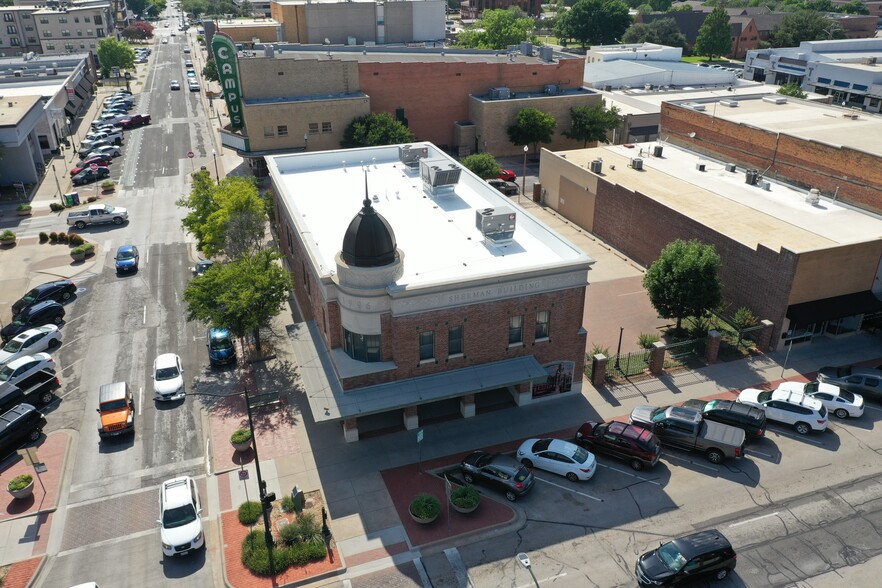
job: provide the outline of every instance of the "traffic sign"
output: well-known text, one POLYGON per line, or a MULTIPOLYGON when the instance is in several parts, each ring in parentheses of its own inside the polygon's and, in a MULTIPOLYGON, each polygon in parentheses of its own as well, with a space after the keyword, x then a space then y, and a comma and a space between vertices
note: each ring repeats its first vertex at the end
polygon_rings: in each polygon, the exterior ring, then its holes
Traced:
POLYGON ((191 159, 195 157, 195 154, 191 151, 190 150, 187 154, 187 157, 191 159))
POLYGON ((90 164, 90 166, 91 171, 97 171, 98 167, 99 166, 95 163, 90 164))

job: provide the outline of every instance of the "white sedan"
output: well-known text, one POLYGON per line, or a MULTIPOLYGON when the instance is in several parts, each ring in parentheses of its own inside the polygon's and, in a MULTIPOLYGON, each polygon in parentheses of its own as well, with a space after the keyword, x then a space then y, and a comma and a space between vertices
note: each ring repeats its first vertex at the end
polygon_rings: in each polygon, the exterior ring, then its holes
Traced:
POLYGON ((153 375, 154 385, 154 399, 158 401, 170 401, 184 398, 185 393, 182 367, 180 358, 177 354, 167 353, 157 357, 154 363, 154 371, 153 375))
POLYGON ((807 383, 797 382, 784 382, 777 388, 783 390, 801 392, 807 396, 819 400, 829 412, 842 419, 850 417, 858 418, 864 414, 864 400, 862 396, 843 389, 835 385, 817 381, 807 383))
POLYGON ((28 330, 21 333, 9 341, 0 350, 0 368, 21 357, 57 347, 61 344, 61 334, 57 325, 49 324, 28 330))
POLYGON ((594 455, 582 447, 567 441, 545 438, 547 439, 529 439, 523 442, 517 451, 516 458, 529 469, 534 467, 565 476, 569 481, 587 480, 591 479, 596 471, 596 459, 594 455))

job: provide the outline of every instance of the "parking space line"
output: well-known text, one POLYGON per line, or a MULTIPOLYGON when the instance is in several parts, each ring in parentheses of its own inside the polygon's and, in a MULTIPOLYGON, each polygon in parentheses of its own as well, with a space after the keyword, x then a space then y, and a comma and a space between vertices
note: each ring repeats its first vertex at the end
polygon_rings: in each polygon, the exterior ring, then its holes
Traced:
POLYGON ((763 519, 777 516, 780 513, 777 511, 772 513, 756 517, 735 523, 729 525, 729 528, 734 528, 746 524, 758 521, 763 519))
POLYGON ((142 409, 143 387, 139 387, 138 402, 138 415, 140 416, 142 413, 142 409))
POLYGON ((865 404, 865 409, 868 409, 877 411, 882 412, 882 408, 880 408, 872 406, 865 404))
POLYGON ((662 454, 666 457, 677 459, 690 463, 695 466, 704 468, 716 472, 721 471, 717 468, 693 461, 689 459, 681 457, 666 452, 662 454))
POLYGON ((535 584, 533 583, 519 586, 516 588, 532 588, 536 585, 542 583, 555 581, 556 579, 561 578, 567 576, 567 572, 562 572, 564 573, 557 574, 553 576, 536 580, 535 584))
POLYGON ((642 481, 650 483, 658 486, 662 486, 659 482, 645 478, 628 471, 619 469, 614 467, 599 463, 596 464, 599 466, 617 472, 621 474, 639 479, 642 481))
POLYGON ((600 502, 604 502, 604 500, 590 495, 585 493, 574 490, 544 479, 539 477, 534 475, 534 476, 537 481, 541 481, 545 483, 576 494, 581 495, 587 498, 600 502))
POLYGON ((808 438, 808 436, 804 435, 795 436, 790 434, 785 434, 783 431, 775 429, 769 429, 781 436, 789 439, 802 441, 814 444, 819 446, 823 445, 823 442, 808 438))
POLYGON ((772 460, 773 456, 772 455, 761 452, 751 449, 746 449, 744 453, 748 453, 758 455, 765 457, 772 460))

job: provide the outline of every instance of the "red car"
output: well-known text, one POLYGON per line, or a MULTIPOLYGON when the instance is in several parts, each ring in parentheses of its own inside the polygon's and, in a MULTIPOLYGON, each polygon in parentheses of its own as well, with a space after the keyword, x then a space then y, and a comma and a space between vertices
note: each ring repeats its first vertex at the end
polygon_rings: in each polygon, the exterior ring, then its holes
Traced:
POLYGON ((513 170, 505 169, 501 169, 499 174, 497 174, 496 178, 511 182, 515 181, 517 176, 513 170))
POLYGON ((128 129, 143 125, 150 124, 151 120, 151 115, 147 114, 134 114, 136 115, 131 115, 124 119, 119 122, 119 125, 124 129, 128 129))
POLYGON ((659 460, 661 449, 658 439, 647 429, 613 420, 609 423, 588 421, 582 425, 576 434, 575 442, 588 450, 608 455, 628 462, 633 469, 639 471, 645 468, 654 466, 659 460))
POLYGON ((108 161, 102 157, 91 157, 83 161, 78 162, 78 164, 70 170, 70 176, 72 177, 76 175, 85 169, 89 169, 92 164, 105 167, 108 166, 108 161))

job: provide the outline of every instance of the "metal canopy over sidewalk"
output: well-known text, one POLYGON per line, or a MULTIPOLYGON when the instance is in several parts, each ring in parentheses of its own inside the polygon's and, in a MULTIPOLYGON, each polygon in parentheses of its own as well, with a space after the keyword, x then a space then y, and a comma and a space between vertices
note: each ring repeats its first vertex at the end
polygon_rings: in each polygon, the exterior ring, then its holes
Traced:
POLYGON ((343 390, 337 377, 329 354, 314 322, 298 323, 290 332, 294 352, 315 422, 332 421, 378 413, 489 390, 519 383, 547 378, 547 372, 533 356, 521 357, 455 370, 366 387, 350 391, 343 390))

